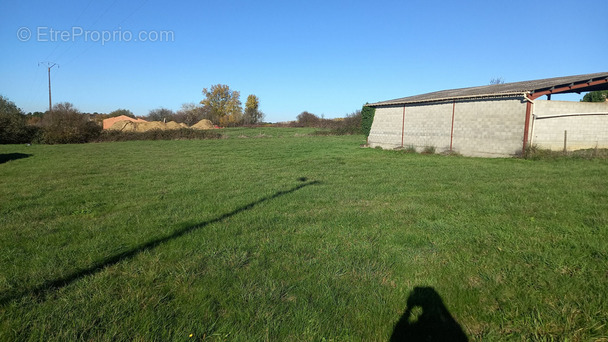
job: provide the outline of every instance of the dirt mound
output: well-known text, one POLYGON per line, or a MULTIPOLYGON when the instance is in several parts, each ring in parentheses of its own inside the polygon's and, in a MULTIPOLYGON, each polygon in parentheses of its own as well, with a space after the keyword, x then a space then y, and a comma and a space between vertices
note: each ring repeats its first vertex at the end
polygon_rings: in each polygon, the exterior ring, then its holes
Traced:
MULTIPOLYGON (((188 128, 187 124, 181 123, 177 123, 173 121, 166 123, 158 121, 146 122, 134 122, 125 120, 123 121, 119 121, 115 123, 108 129, 113 130, 128 132, 144 132, 152 130, 175 130, 183 128, 188 128)), ((213 127, 211 121, 207 120, 203 120, 195 125, 195 126, 200 124, 202 128, 192 126, 192 128, 199 129, 212 129, 213 127), (208 121, 208 126, 201 124, 204 121, 208 121)))
POLYGON ((139 123, 137 127, 137 132, 144 132, 152 130, 165 130, 166 128, 164 123, 163 122, 155 121, 151 121, 153 122, 139 123))
POLYGON ((214 128, 213 124, 210 120, 206 119, 203 119, 194 125, 189 128, 203 130, 209 129, 213 129, 214 128))
POLYGON ((112 126, 108 128, 110 130, 125 131, 127 132, 136 130, 136 125, 138 124, 131 121, 125 120, 121 120, 123 121, 118 121, 113 124, 112 125, 112 126))
POLYGON ((171 122, 167 122, 165 126, 165 129, 169 130, 180 129, 182 128, 182 126, 174 121, 169 121, 171 122))

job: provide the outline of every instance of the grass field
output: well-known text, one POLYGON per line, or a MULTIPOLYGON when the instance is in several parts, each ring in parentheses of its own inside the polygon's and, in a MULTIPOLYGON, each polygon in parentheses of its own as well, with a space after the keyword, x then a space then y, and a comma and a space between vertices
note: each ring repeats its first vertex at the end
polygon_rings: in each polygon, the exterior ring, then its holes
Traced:
POLYGON ((310 129, 228 129, 227 139, 198 141, 146 141, 73 145, 0 146, 0 341, 126 340, 145 341, 389 341, 400 318, 412 330, 435 310, 431 304, 406 313, 406 305, 422 287, 436 296, 435 307, 443 305, 471 341, 534 340, 608 341, 608 162, 604 160, 554 160, 486 159, 409 154, 358 147, 366 141, 363 136, 319 137, 306 136, 310 129))

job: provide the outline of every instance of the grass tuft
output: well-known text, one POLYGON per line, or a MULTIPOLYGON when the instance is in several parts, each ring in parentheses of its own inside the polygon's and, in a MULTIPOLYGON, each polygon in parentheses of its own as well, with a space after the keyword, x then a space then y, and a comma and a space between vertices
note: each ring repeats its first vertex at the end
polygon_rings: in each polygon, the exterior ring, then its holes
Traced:
POLYGON ((573 159, 583 159, 590 160, 595 159, 604 160, 608 160, 608 149, 595 147, 595 148, 584 149, 572 151, 555 151, 541 148, 536 145, 531 145, 526 148, 524 155, 524 159, 535 160, 550 160, 573 159))

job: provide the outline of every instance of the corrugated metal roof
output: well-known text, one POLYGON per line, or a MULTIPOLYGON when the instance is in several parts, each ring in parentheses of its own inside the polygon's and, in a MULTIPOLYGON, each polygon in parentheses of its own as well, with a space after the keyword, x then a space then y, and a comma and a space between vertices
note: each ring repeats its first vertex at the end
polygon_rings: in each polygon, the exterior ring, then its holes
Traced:
POLYGON ((525 93, 532 93, 568 85, 584 83, 593 80, 608 79, 608 72, 597 73, 544 79, 484 86, 446 90, 401 98, 369 104, 367 105, 373 107, 388 105, 412 104, 416 103, 433 102, 460 99, 487 98, 496 97, 514 96, 516 95, 520 96, 525 93))

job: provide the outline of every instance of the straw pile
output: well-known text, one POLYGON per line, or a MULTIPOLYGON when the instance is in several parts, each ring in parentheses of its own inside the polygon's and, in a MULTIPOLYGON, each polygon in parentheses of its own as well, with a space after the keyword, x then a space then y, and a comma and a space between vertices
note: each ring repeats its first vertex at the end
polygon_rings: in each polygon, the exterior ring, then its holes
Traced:
MULTIPOLYGON (((146 122, 134 122, 125 120, 123 121, 119 121, 115 123, 108 129, 113 130, 128 132, 144 132, 152 130, 174 130, 184 128, 188 128, 187 124, 181 123, 177 123, 173 121, 166 123, 158 121, 146 122)), ((210 128, 213 128, 212 124, 210 128)))
POLYGON ((207 119, 203 119, 189 128, 195 129, 204 130, 210 129, 214 129, 213 123, 209 120, 207 119))

